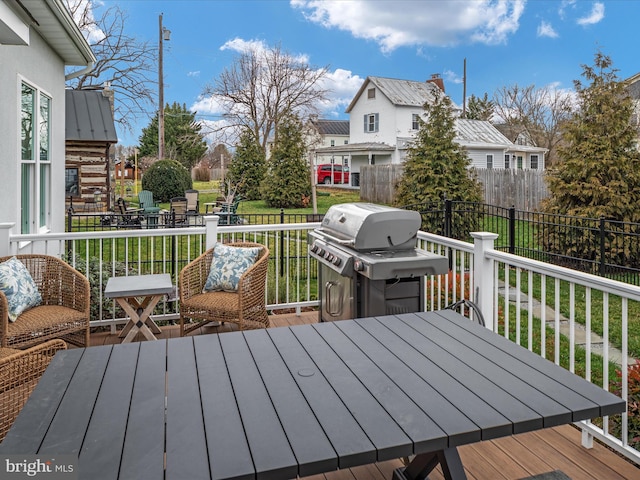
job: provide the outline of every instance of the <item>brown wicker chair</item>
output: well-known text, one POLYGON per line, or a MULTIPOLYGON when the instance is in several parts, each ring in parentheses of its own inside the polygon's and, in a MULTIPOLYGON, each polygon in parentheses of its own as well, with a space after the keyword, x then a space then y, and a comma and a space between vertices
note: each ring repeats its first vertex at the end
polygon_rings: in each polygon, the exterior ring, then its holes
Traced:
MULTIPOLYGON (((0 346, 21 349, 28 348, 52 339, 59 338, 79 346, 89 346, 89 332, 90 287, 87 277, 57 257, 46 255, 26 254, 16 256, 28 269, 42 297, 42 304, 24 312, 13 322, 9 322, 7 298, 0 291, 0 346)), ((1 263, 12 257, 0 257, 1 263)))
POLYGON ((183 336, 210 322, 230 322, 237 323, 239 330, 265 328, 269 327, 269 319, 266 309, 265 288, 269 254, 268 248, 261 244, 246 242, 237 242, 224 245, 243 247, 262 247, 262 251, 254 264, 242 275, 237 292, 216 291, 203 293, 203 289, 209 273, 215 247, 207 251, 184 267, 179 274, 178 286, 180 302, 180 334, 183 336))
POLYGON ((0 443, 2 441, 47 367, 57 351, 67 349, 64 341, 56 339, 25 350, 21 350, 9 348, 0 348, 0 443))

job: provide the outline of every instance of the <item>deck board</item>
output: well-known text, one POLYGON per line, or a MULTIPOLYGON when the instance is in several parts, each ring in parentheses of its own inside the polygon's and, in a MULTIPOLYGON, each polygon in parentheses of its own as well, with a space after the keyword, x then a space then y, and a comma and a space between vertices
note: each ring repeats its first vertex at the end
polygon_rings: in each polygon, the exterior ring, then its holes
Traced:
MULTIPOLYGON (((594 448, 587 450, 581 446, 581 432, 571 425, 560 426, 462 446, 459 451, 469 480, 514 480, 555 470, 560 470, 575 480, 632 480, 640 478, 640 468, 597 442, 594 442, 594 448)), ((400 460, 391 460, 307 477, 303 480, 377 480, 390 479, 393 470, 403 465, 400 460)), ((300 315, 290 314, 270 315, 271 327, 286 326, 318 322, 318 312, 305 312, 300 315)), ((91 333, 91 345, 107 345, 121 342, 120 338, 107 332, 91 333)), ((224 324, 218 327, 205 326, 195 331, 192 335, 222 333, 235 330, 235 326, 231 324, 224 324)), ((179 325, 165 326, 158 338, 172 338, 179 337, 179 325)), ((429 480, 440 480, 444 478, 439 467, 429 475, 429 480)), ((140 333, 137 342, 144 338, 140 333)))

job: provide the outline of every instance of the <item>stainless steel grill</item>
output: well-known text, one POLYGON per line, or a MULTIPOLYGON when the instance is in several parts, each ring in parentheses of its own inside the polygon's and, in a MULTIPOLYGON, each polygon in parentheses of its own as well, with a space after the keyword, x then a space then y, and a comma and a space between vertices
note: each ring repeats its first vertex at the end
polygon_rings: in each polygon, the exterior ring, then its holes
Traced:
POLYGON ((347 203, 332 206, 325 215, 321 227, 309 233, 309 252, 319 262, 320 298, 320 320, 324 321, 420 311, 423 306, 425 276, 447 273, 449 260, 445 257, 416 249, 417 233, 421 224, 420 213, 369 203, 347 203))

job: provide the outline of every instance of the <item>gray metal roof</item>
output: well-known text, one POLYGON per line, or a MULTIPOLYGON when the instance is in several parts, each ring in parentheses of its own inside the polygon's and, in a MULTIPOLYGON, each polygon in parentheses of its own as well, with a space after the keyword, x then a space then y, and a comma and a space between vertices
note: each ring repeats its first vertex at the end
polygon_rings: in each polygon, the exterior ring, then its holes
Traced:
POLYGON ((346 154, 356 152, 368 151, 375 152, 390 152, 394 151, 396 147, 384 143, 376 142, 369 142, 365 143, 354 143, 331 147, 324 147, 315 149, 315 153, 334 154, 339 154, 343 153, 346 154))
MULTIPOLYGON (((360 96, 371 83, 395 105, 404 106, 421 107, 427 102, 432 102, 434 98, 435 92, 442 92, 434 82, 405 80, 381 77, 369 76, 363 83, 361 87, 346 110, 347 114, 352 109, 360 96)), ((460 109, 453 101, 452 105, 454 109, 460 109)))
POLYGON ((116 133, 110 101, 103 94, 102 90, 66 90, 66 140, 104 142, 117 143, 118 139, 116 133))
POLYGON ((464 119, 456 119, 455 125, 456 133, 456 142, 465 145, 489 145, 506 147, 512 145, 512 142, 488 121, 464 119))
POLYGON ((318 119, 313 121, 313 123, 316 127, 319 133, 323 135, 343 135, 347 136, 350 134, 349 125, 349 120, 336 120, 318 119))

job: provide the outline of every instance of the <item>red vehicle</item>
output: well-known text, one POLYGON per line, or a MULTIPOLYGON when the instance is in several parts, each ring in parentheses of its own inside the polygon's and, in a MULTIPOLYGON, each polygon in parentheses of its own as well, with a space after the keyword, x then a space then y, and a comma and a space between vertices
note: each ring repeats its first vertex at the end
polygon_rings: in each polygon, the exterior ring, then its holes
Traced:
POLYGON ((338 164, 321 164, 317 166, 317 184, 349 184, 349 168, 338 164), (333 182, 332 179, 332 171, 333 173, 333 182))

